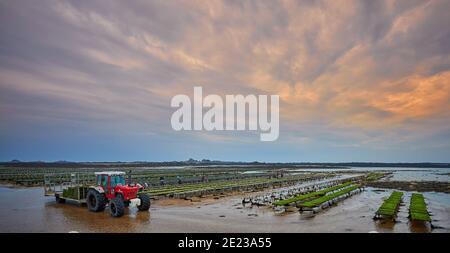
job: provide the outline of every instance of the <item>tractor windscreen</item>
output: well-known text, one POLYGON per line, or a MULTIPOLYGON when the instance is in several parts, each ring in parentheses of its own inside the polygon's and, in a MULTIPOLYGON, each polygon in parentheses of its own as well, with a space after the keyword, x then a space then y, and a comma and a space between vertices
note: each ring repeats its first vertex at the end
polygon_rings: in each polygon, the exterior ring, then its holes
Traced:
POLYGON ((111 187, 114 187, 119 184, 124 185, 125 185, 125 181, 124 176, 120 175, 114 175, 116 176, 111 176, 111 187))
POLYGON ((97 175, 96 181, 96 185, 101 186, 102 186, 106 189, 108 185, 108 177, 105 175, 97 175))

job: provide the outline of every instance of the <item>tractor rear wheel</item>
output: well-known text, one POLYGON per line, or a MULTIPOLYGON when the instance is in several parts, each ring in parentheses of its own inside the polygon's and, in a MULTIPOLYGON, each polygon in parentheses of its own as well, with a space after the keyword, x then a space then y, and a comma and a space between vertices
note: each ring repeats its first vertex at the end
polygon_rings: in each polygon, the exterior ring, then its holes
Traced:
POLYGON ((97 212, 105 210, 106 202, 105 196, 94 189, 90 189, 87 191, 86 200, 88 209, 93 212, 97 212))
POLYGON ((140 200, 140 205, 137 206, 138 210, 141 211, 145 211, 149 210, 150 206, 150 199, 149 195, 148 195, 144 193, 140 193, 138 196, 138 197, 140 200))
POLYGON ((61 198, 59 195, 55 195, 56 202, 59 203, 65 203, 65 199, 61 198))
POLYGON ((125 208, 123 199, 119 197, 120 198, 117 198, 111 199, 109 206, 110 206, 110 211, 112 216, 115 217, 120 217, 124 215, 124 210, 125 208))

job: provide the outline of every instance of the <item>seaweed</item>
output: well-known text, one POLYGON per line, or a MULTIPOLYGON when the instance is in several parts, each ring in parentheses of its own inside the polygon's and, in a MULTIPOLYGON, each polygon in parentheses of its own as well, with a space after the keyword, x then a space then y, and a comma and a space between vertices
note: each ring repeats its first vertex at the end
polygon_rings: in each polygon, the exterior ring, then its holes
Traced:
POLYGON ((394 218, 398 210, 401 201, 403 196, 403 192, 394 191, 390 196, 389 198, 385 200, 376 212, 376 215, 385 217, 386 218, 394 218))
POLYGON ((149 189, 145 190, 145 192, 150 194, 153 196, 172 196, 175 194, 185 194, 189 193, 192 194, 204 192, 212 192, 219 191, 234 190, 245 189, 249 187, 267 187, 276 184, 282 184, 292 182, 297 182, 303 180, 316 178, 318 175, 302 175, 300 176, 289 176, 282 178, 255 178, 235 180, 230 180, 218 181, 199 183, 193 183, 178 185, 169 185, 157 187, 153 187, 149 189))
POLYGON ((366 180, 369 181, 375 181, 385 176, 387 174, 380 172, 372 172, 370 173, 366 176, 366 180))
POLYGON ((319 198, 299 204, 299 206, 304 207, 313 207, 318 206, 330 200, 332 200, 338 197, 346 194, 359 188, 360 186, 361 185, 357 184, 355 185, 354 185, 344 188, 343 189, 333 193, 325 195, 319 198))
POLYGON ((291 203, 300 201, 305 200, 310 198, 322 196, 329 192, 337 190, 345 187, 351 185, 351 182, 347 182, 342 184, 334 186, 321 190, 314 192, 309 193, 295 196, 291 198, 274 202, 273 205, 278 206, 287 205, 291 203))
POLYGON ((409 218, 414 221, 426 221, 430 222, 431 220, 430 216, 427 210, 427 206, 424 199, 423 195, 418 193, 413 193, 411 197, 411 199, 409 209, 409 218))

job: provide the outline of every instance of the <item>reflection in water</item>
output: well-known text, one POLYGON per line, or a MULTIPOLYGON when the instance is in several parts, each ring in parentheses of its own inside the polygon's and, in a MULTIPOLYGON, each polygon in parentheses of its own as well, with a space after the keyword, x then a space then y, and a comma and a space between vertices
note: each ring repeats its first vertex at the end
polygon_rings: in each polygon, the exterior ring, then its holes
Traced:
POLYGON ((431 232, 432 230, 431 225, 427 222, 417 222, 413 221, 415 222, 409 222, 409 227, 411 232, 416 233, 424 233, 431 232))
POLYGON ((388 220, 390 219, 385 220, 381 219, 379 220, 375 220, 374 222, 377 228, 377 231, 384 232, 392 232, 396 223, 394 220, 388 220))
POLYGON ((50 220, 55 223, 64 224, 71 230, 75 230, 79 232, 95 231, 96 232, 133 232, 140 231, 142 226, 150 226, 150 212, 140 212, 135 208, 126 208, 124 216, 117 218, 111 216, 109 212, 109 208, 107 208, 102 212, 90 212, 86 206, 79 206, 68 203, 64 204, 59 204, 52 202, 46 203, 45 214, 45 219, 50 220))

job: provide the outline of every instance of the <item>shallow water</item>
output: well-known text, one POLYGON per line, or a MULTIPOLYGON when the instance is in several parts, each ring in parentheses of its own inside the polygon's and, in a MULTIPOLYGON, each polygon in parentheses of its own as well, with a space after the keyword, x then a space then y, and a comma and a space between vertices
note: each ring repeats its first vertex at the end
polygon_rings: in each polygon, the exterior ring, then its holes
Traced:
MULTIPOLYGON (((127 209, 125 216, 120 218, 114 218, 110 216, 108 210, 98 213, 89 212, 86 207, 81 207, 71 204, 56 204, 53 197, 44 197, 42 188, 27 188, 21 189, 0 187, 0 232, 67 232, 71 231, 86 232, 361 232, 365 233, 370 231, 387 232, 429 232, 429 228, 411 227, 407 218, 408 194, 404 196, 405 204, 399 212, 399 222, 394 223, 381 224, 372 220, 374 214, 384 197, 388 196, 391 191, 380 191, 370 188, 361 193, 343 201, 336 206, 327 209, 312 218, 306 218, 298 212, 294 212, 282 215, 277 215, 268 207, 243 207, 241 203, 242 196, 227 197, 208 203, 199 203, 187 206, 178 205, 168 206, 161 206, 156 202, 148 212, 137 212, 136 208, 127 209)), ((443 227, 430 232, 450 232, 450 193, 424 193, 433 216, 433 225, 443 227)))
POLYGON ((403 168, 375 167, 348 167, 350 168, 330 169, 294 169, 290 171, 304 172, 308 171, 323 172, 354 172, 381 171, 392 172, 392 176, 387 180, 398 181, 431 181, 450 182, 450 168, 403 168))

